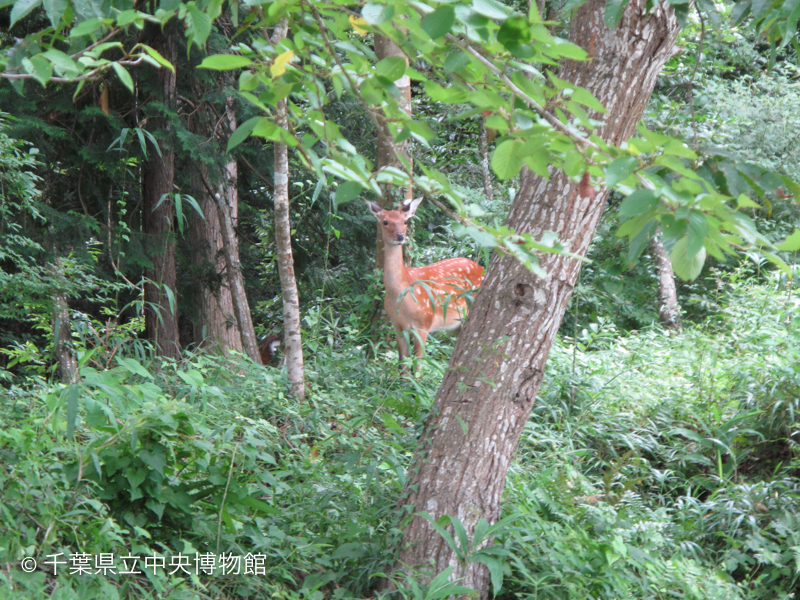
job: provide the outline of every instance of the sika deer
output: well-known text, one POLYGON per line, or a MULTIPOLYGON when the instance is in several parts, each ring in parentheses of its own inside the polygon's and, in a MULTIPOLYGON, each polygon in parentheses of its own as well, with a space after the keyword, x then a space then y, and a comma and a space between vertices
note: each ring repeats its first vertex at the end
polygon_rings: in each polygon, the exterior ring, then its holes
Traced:
POLYGON ((407 268, 403 261, 402 245, 406 240, 407 224, 424 198, 420 197, 405 203, 400 210, 386 210, 367 200, 368 206, 381 225, 381 229, 384 242, 384 282, 386 290, 384 308, 396 332, 401 363, 409 355, 404 332, 408 331, 414 343, 415 356, 422 357, 428 334, 435 331, 456 329, 467 316, 468 304, 462 293, 479 287, 484 277, 484 269, 472 260, 465 258, 452 258, 423 267, 407 268))

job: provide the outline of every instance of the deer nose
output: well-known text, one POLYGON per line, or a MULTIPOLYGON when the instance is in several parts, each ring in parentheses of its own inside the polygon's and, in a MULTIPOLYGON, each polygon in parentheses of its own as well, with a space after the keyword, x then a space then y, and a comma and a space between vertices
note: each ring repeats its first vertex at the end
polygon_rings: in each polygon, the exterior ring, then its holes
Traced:
POLYGON ((398 232, 397 234, 396 232, 396 238, 398 242, 403 242, 405 238, 405 234, 403 233, 398 232))

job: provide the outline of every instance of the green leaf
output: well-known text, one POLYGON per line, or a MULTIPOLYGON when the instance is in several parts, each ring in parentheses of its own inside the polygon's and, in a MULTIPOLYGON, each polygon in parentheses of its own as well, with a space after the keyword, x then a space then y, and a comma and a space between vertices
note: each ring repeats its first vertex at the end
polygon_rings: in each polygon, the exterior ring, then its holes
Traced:
POLYGON ((504 19, 511 14, 511 9, 500 3, 495 0, 473 0, 471 7, 473 11, 491 19, 504 19))
POLYGON ((54 28, 57 28, 60 23, 66 9, 67 4, 65 0, 43 0, 43 6, 50 21, 54 28))
POLYGON ((573 100, 587 107, 600 113, 604 113, 608 111, 592 94, 585 89, 579 87, 574 89, 571 96, 573 100))
POLYGON ((158 62, 161 65, 169 69, 173 72, 175 72, 174 66, 167 60, 156 50, 146 45, 142 45, 142 49, 152 58, 158 62))
POLYGON ((284 512, 268 504, 261 499, 250 496, 246 496, 239 501, 242 505, 250 507, 266 514, 279 515, 284 514, 284 512))
POLYGON ((620 21, 623 10, 629 0, 607 0, 604 13, 604 19, 606 26, 610 29, 616 27, 620 21))
POLYGON ((793 233, 788 236, 784 241, 777 245, 777 248, 782 251, 789 252, 794 252, 800 249, 800 229, 796 228, 793 233))
POLYGON ((638 163, 637 159, 632 156, 624 156, 614 160, 606 169, 606 179, 608 188, 613 188, 616 184, 625 180, 633 173, 638 163))
POLYGON ((23 58, 22 61, 25 70, 44 86, 45 86, 52 76, 52 63, 40 55, 29 58, 23 58))
POLYGON ((363 557, 368 551, 367 544, 355 542, 350 542, 340 545, 331 555, 330 559, 357 559, 363 557))
POLYGON ((78 402, 80 389, 80 385, 72 383, 69 387, 67 393, 67 430, 66 435, 68 439, 72 438, 76 422, 77 416, 78 402))
POLYGON ((210 69, 220 71, 233 70, 249 66, 253 64, 249 58, 240 55, 232 54, 224 54, 220 55, 214 55, 206 57, 197 68, 210 69))
POLYGON ((362 8, 361 15, 363 19, 372 25, 378 25, 390 20, 394 14, 394 8, 391 6, 386 6, 379 4, 368 3, 362 8))
POLYGON ((335 195, 335 203, 337 207, 356 198, 361 192, 363 188, 359 183, 351 181, 345 181, 337 187, 335 195))
POLYGON ((506 180, 518 174, 523 166, 523 162, 517 152, 521 146, 521 142, 514 140, 506 140, 497 146, 492 156, 492 160, 491 164, 492 168, 501 180, 506 180))
POLYGON ((626 218, 647 213, 657 206, 659 201, 658 197, 649 189, 643 188, 635 191, 625 198, 621 204, 619 210, 619 218, 626 218))
POLYGON ((742 208, 752 208, 761 209, 762 207, 758 204, 752 200, 745 194, 740 194, 737 199, 737 207, 741 209, 742 208))
POLYGON ((687 256, 691 259, 704 247, 704 242, 709 230, 709 223, 707 217, 702 213, 698 211, 692 211, 689 216, 687 256))
POLYGON ((644 249, 650 242, 654 234, 656 223, 655 221, 650 221, 636 234, 630 242, 626 258, 628 266, 635 264, 644 249))
POLYGON ((134 90, 133 81, 130 75, 124 67, 115 62, 112 65, 114 71, 121 81, 132 94, 134 90))
POLYGON ((501 26, 497 34, 498 41, 510 50, 520 45, 529 43, 532 37, 530 25, 526 18, 519 16, 513 16, 505 20, 501 26))
POLYGON ((70 30, 69 37, 72 38, 80 37, 92 34, 100 28, 105 28, 106 24, 103 19, 95 18, 81 22, 70 30))
POLYGON ((13 28, 15 23, 29 14, 33 10, 40 5, 42 0, 18 0, 14 5, 11 11, 9 29, 13 28))
POLYGON ((443 36, 449 32, 455 21, 455 12, 452 5, 442 5, 434 11, 423 18, 421 22, 421 27, 433 40, 443 36))
POLYGON ((706 255, 706 251, 704 247, 690 258, 688 253, 689 243, 689 237, 682 237, 675 245, 671 255, 671 259, 675 273, 680 278, 687 281, 691 281, 697 278, 701 272, 705 262, 706 255))
MULTIPOLYGON (((142 14, 135 10, 127 10, 120 12, 116 19, 116 24, 120 27, 124 27, 130 24, 139 21, 141 24, 142 20, 142 14)), ((47 0, 45 0, 46 4, 47 0)))
POLYGON ((204 379, 200 371, 195 369, 191 369, 186 371, 177 371, 178 376, 188 385, 200 387, 204 383, 204 379))
POLYGON ((475 561, 486 565, 490 573, 491 581, 494 595, 496 596, 502 588, 503 576, 503 562, 498 558, 485 555, 478 555, 474 557, 475 561))
POLYGON ((212 22, 210 17, 196 7, 195 2, 189 2, 186 6, 191 22, 187 29, 187 33, 190 39, 200 47, 203 47, 211 31, 212 22))
POLYGON ((56 72, 68 77, 77 77, 81 72, 80 67, 67 55, 63 52, 56 49, 51 49, 41 55, 50 61, 56 69, 56 72))
POLYGON ((129 371, 147 379, 153 379, 153 376, 148 372, 146 368, 141 365, 138 361, 132 358, 123 358, 117 357, 117 363, 124 367, 129 371))
POLYGON ((249 137, 256 125, 263 117, 252 117, 240 125, 234 132, 229 139, 227 146, 227 151, 229 152, 244 141, 248 137, 249 137))
POLYGON ((663 149, 663 153, 669 155, 674 155, 686 158, 692 160, 696 159, 697 157, 696 153, 690 149, 682 142, 672 138, 663 149))
POLYGON ((582 61, 587 59, 587 52, 582 48, 574 44, 568 42, 556 44, 551 47, 551 51, 557 53, 563 57, 568 59, 582 61))
POLYGON ((146 450, 140 450, 138 456, 145 464, 163 476, 164 472, 163 470, 166 463, 166 458, 163 452, 150 452, 146 450))
POLYGON ((377 74, 393 81, 400 79, 404 74, 407 66, 405 57, 395 56, 383 59, 375 65, 375 70, 377 74))
POLYGON ((450 73, 456 72, 469 64, 470 60, 462 51, 457 49, 446 56, 444 67, 445 72, 450 73))

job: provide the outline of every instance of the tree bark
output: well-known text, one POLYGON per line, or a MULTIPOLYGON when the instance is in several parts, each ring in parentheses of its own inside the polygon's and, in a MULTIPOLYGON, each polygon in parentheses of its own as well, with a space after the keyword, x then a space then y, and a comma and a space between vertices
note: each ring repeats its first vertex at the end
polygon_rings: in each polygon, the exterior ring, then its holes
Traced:
MULTIPOLYGON (((143 169, 143 229, 148 245, 148 257, 152 266, 146 270, 146 276, 152 283, 145 283, 145 324, 146 336, 154 343, 157 355, 178 359, 180 355, 180 344, 178 324, 175 263, 175 244, 173 230, 174 206, 171 198, 166 198, 159 204, 163 196, 173 192, 175 163, 174 152, 165 138, 171 129, 168 119, 161 117, 150 117, 147 130, 159 135, 160 156, 154 149, 150 149, 150 156, 143 169), (175 304, 170 303, 167 288, 171 291, 175 304)), ((168 28, 165 34, 153 27, 151 46, 158 51, 172 64, 176 64, 177 55, 175 42, 168 28)), ((157 73, 163 103, 169 109, 175 106, 176 94, 176 75, 168 69, 160 68, 157 73)))
MULTIPOLYGON (((278 267, 282 290, 284 329, 284 342, 286 366, 292 392, 300 401, 304 400, 305 391, 304 380, 304 363, 302 345, 299 300, 293 262, 293 256, 291 244, 291 229, 289 205, 289 179, 288 146, 275 142, 274 147, 274 183, 273 194, 275 210, 275 224, 278 267)), ((277 103, 276 114, 276 125, 288 130, 287 104, 284 99, 277 103)), ((283 23, 275 28, 271 42, 276 45, 287 33, 287 26, 283 23)))
MULTIPOLYGON (((235 159, 231 159, 226 163, 223 175, 222 195, 217 195, 217 204, 220 220, 223 227, 223 246, 226 259, 226 269, 233 307, 241 337, 241 344, 247 355, 256 363, 260 362, 260 355, 248 301, 245 291, 243 276, 240 266, 238 243, 235 231, 235 221, 238 215, 238 167, 235 159)), ((225 115, 229 132, 233 133, 236 128, 236 122, 233 97, 227 97, 225 108, 225 115)))
MULTIPOLYGON (((377 169, 388 166, 393 166, 401 169, 404 168, 398 157, 402 156, 411 166, 412 161, 409 151, 409 141, 395 142, 390 130, 391 124, 381 110, 376 111, 378 124, 377 137, 377 169)), ((374 44, 376 56, 378 60, 391 57, 402 57, 408 66, 408 58, 399 47, 389 38, 380 34, 376 34, 374 44)), ((412 115, 411 92, 411 82, 409 76, 405 75, 394 82, 401 93, 401 107, 408 115, 412 115)), ((384 264, 383 243, 380 222, 376 230, 376 268, 382 269, 384 264)), ((391 193, 393 186, 387 184, 381 186, 384 192, 384 198, 378 200, 378 204, 383 208, 391 209, 392 198, 391 193)), ((405 192, 404 200, 411 200, 413 196, 413 188, 410 181, 405 192)))
MULTIPOLYGON (((193 190, 203 213, 203 218, 194 213, 191 218, 191 236, 194 241, 191 245, 193 263, 197 272, 205 274, 200 279, 201 288, 197 303, 197 317, 194 324, 194 341, 213 345, 222 352, 227 350, 242 351, 241 336, 226 273, 226 259, 223 246, 223 233, 216 201, 206 188, 209 179, 206 165, 198 165, 191 176, 193 190)), ((229 202, 230 212, 234 227, 238 216, 238 202, 229 202)), ((198 126, 194 132, 202 135, 206 133, 202 126, 198 126)))
MULTIPOLYGON (((508 467, 541 383, 546 361, 579 273, 580 261, 561 255, 544 255, 540 261, 549 274, 541 280, 512 257, 495 254, 456 346, 416 452, 402 503, 431 514, 434 519, 446 514, 461 519, 470 537, 479 518, 497 522, 508 467)), ((590 115, 603 123, 596 132, 611 143, 619 145, 632 134, 651 95, 658 73, 670 56, 679 30, 672 8, 661 2, 648 15, 645 0, 634 0, 625 8, 620 25, 609 31, 603 21, 605 1, 590 0, 579 9, 571 24, 570 41, 584 47, 592 60, 585 62, 566 61, 557 76, 588 89, 607 107, 608 113, 590 115)), ((558 170, 547 180, 526 170, 505 224, 520 232, 531 232, 536 238, 551 230, 577 255, 585 256, 604 208, 609 191, 592 189, 587 173, 579 184, 558 170)), ((453 577, 463 577, 462 583, 488 596, 488 570, 480 563, 459 564, 456 556, 425 520, 415 516, 405 530, 398 565, 414 566, 434 564, 437 572, 454 565, 453 577)))
POLYGON ((659 227, 651 241, 651 248, 658 273, 659 288, 658 295, 659 319, 664 327, 679 331, 682 327, 680 305, 678 301, 675 278, 671 261, 664 248, 661 238, 661 231, 659 227))
POLYGON ((479 123, 479 141, 480 165, 482 180, 486 197, 491 203, 493 200, 493 192, 491 180, 490 166, 488 146, 489 145, 487 131, 484 120, 482 118, 479 123))
MULTIPOLYGON (((54 297, 54 306, 52 320, 54 339, 54 352, 58 365, 58 375, 64 383, 77 383, 79 374, 77 362, 72 351, 70 317, 66 293, 57 293, 54 297)), ((61 259, 56 259, 55 265, 48 265, 48 270, 53 276, 63 277, 61 270, 61 259)))

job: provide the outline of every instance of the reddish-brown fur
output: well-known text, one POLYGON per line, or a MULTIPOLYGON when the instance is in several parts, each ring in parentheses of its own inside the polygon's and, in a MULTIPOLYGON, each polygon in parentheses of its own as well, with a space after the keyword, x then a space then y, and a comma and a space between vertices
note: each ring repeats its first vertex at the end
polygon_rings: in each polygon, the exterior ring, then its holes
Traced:
POLYGON ((386 289, 384 308, 396 331, 401 362, 408 354, 404 332, 408 332, 414 343, 416 357, 422 356, 429 332, 458 328, 468 312, 468 303, 463 294, 480 286, 484 276, 484 269, 472 260, 465 258, 453 258, 422 267, 408 268, 403 264, 402 245, 406 239, 407 223, 414 214, 421 201, 421 197, 405 203, 401 210, 388 211, 369 201, 370 209, 381 225, 384 244, 384 281, 386 289))
POLYGON ((259 352, 262 364, 266 365, 270 364, 275 353, 280 345, 280 335, 274 334, 264 338, 259 344, 259 352))

